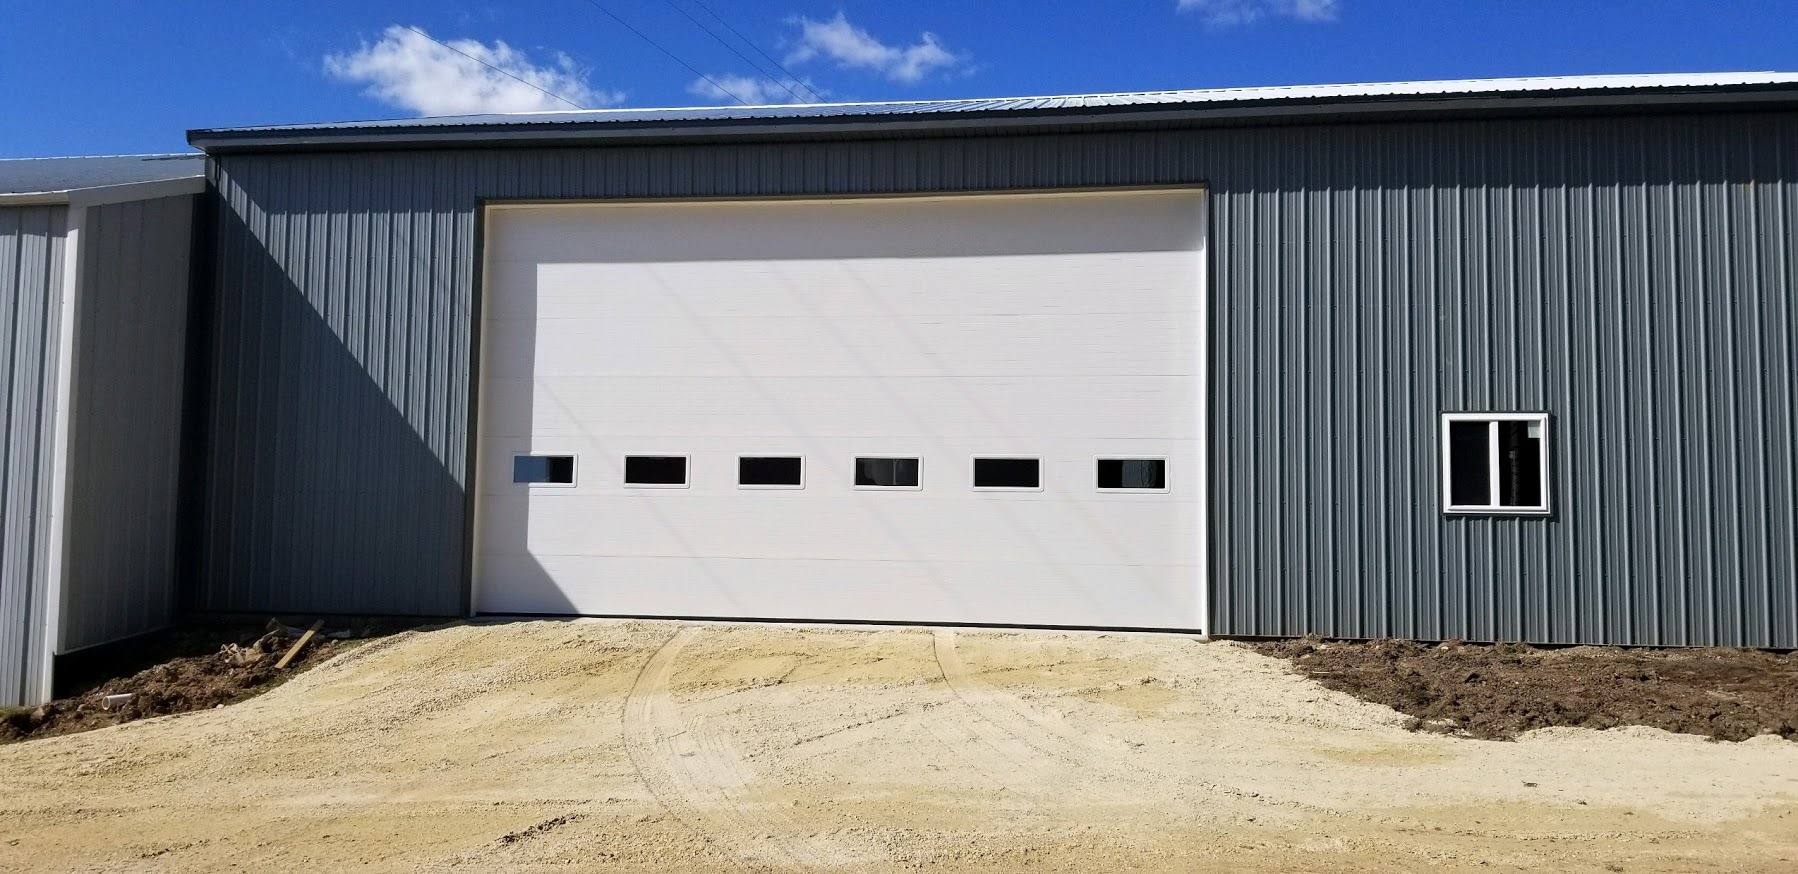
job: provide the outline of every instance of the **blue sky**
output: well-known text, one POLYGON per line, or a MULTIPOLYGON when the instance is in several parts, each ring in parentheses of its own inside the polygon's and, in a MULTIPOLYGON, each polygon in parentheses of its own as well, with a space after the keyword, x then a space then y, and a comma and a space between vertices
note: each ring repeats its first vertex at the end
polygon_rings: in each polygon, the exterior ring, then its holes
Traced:
POLYGON ((816 91, 833 100, 881 100, 1281 84, 1592 73, 1798 69, 1798 18, 1789 2, 1380 2, 1376 0, 1143 0, 1104 2, 793 0, 530 0, 526 2, 315 0, 308 2, 95 2, 6 4, 0 12, 0 99, 7 105, 0 128, 0 157, 181 151, 189 127, 393 117, 489 110, 558 108, 559 100, 463 57, 468 54, 582 105, 659 106, 730 102, 730 95, 769 103, 816 91), (711 79, 709 83, 594 7, 595 1, 711 79), (737 46, 755 65, 731 52, 682 14, 682 10, 737 46), (720 21, 734 28, 774 61, 739 43, 720 21), (457 47, 453 54, 408 27, 457 47))

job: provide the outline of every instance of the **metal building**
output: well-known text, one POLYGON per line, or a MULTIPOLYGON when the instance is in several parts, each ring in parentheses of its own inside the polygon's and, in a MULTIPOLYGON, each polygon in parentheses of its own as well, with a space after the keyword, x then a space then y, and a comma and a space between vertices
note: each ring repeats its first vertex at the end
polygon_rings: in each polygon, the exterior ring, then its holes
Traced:
POLYGON ((209 161, 188 380, 179 564, 183 608, 202 612, 563 613, 1171 628, 1243 636, 1302 634, 1678 645, 1798 646, 1798 463, 1792 261, 1798 257, 1798 74, 1756 73, 1427 82, 963 101, 571 112, 190 131, 209 161))
POLYGON ((34 703, 50 696, 53 657, 166 627, 175 619, 178 518, 193 217, 204 186, 202 157, 192 154, 0 161, 0 391, 0 482, 0 705, 34 703))

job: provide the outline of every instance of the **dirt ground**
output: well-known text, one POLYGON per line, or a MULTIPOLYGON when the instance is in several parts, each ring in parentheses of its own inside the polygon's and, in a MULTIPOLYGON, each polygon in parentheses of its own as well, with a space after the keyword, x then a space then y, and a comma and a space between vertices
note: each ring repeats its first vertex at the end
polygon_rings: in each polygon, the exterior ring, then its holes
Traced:
POLYGON ((356 644, 320 636, 311 637, 285 668, 275 668, 282 656, 302 635, 286 627, 266 629, 205 629, 169 633, 162 638, 141 644, 148 654, 133 660, 151 666, 122 677, 88 685, 77 693, 34 708, 0 709, 0 743, 80 732, 140 719, 230 704, 263 692, 356 644), (108 706, 107 698, 117 695, 129 695, 122 703, 108 706), (237 638, 218 645, 219 638, 237 638))
POLYGON ((1292 640, 1256 644, 1258 652, 1291 659, 1297 668, 1326 687, 1394 708, 1417 719, 1415 727, 1491 739, 1510 739, 1525 731, 1554 726, 1594 728, 1641 725, 1736 742, 1768 733, 1798 741, 1798 654, 1715 648, 1652 650, 1606 647, 1536 648, 1517 644, 1473 645, 1452 642, 1434 645, 1405 641, 1332 642, 1292 640))
POLYGON ((407 632, 361 645, 258 697, 234 705, 0 747, 0 867, 16 870, 323 868, 638 871, 879 869, 998 870, 1355 870, 1788 871, 1798 867, 1798 745, 1771 735, 1729 744, 1647 728, 1536 730, 1507 743, 1407 731, 1410 717, 1323 687, 1246 646, 1173 636, 547 621, 407 632))

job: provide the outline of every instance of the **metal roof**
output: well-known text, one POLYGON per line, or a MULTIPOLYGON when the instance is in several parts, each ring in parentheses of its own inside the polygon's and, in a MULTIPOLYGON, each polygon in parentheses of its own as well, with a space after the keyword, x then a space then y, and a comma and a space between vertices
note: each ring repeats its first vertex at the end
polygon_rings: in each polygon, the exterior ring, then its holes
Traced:
POLYGON ((106 186, 202 176, 204 172, 204 154, 195 152, 188 153, 40 158, 0 159, 0 194, 62 192, 106 186))
POLYGON ((334 142, 421 143, 448 140, 543 138, 573 131, 604 138, 630 131, 666 135, 692 131, 793 132, 859 123, 887 128, 959 126, 976 120, 985 124, 1082 117, 1109 121, 1152 114, 1155 118, 1272 117, 1306 109, 1328 113, 1357 107, 1393 110, 1713 102, 1774 96, 1798 100, 1798 72, 1738 72, 1734 73, 1607 75, 1227 88, 1004 98, 526 112, 190 130, 189 141, 203 148, 266 145, 321 145, 334 142))

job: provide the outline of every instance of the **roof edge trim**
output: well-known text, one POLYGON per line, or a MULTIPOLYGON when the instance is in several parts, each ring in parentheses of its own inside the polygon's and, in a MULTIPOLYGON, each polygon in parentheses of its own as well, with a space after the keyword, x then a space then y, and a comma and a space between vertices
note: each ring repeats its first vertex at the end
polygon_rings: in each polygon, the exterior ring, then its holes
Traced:
POLYGON ((1154 104, 1038 110, 1001 109, 923 114, 657 120, 635 123, 612 121, 510 122, 478 124, 335 128, 328 126, 263 129, 200 129, 188 131, 188 142, 208 153, 246 150, 371 145, 386 146, 547 142, 630 142, 650 139, 713 140, 752 137, 791 137, 851 133, 951 132, 962 129, 996 130, 1038 126, 1091 127, 1154 123, 1261 120, 1272 121, 1385 114, 1426 116, 1460 112, 1699 108, 1773 102, 1798 104, 1798 83, 1777 83, 1723 89, 1592 91, 1565 93, 1438 95, 1215 104, 1154 104))
POLYGON ((10 206, 53 205, 92 206, 199 193, 205 190, 206 180, 202 175, 188 177, 49 191, 8 193, 0 193, 0 207, 10 206))

